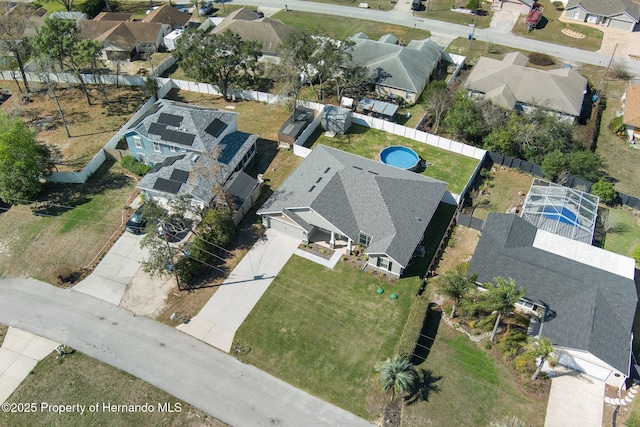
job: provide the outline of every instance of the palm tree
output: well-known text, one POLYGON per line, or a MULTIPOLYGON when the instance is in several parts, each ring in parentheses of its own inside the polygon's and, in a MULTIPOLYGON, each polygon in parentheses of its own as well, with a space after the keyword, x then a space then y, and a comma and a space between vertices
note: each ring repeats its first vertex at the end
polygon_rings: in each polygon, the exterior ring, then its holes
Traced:
POLYGON ((497 317, 490 339, 493 343, 500 322, 503 315, 507 314, 513 310, 515 303, 523 297, 525 292, 523 288, 517 288, 515 280, 511 278, 507 280, 501 277, 495 277, 495 284, 490 282, 484 284, 483 286, 487 291, 483 297, 485 307, 492 311, 497 312, 497 317))
POLYGON ((553 352, 553 345, 552 341, 548 338, 540 335, 536 337, 529 337, 526 347, 526 351, 530 354, 536 358, 540 358, 540 361, 537 366, 535 373, 532 375, 531 380, 536 380, 541 370, 545 360, 548 360, 553 352))
POLYGON ((457 307, 464 298, 475 285, 475 281, 477 278, 477 273, 467 276, 468 263, 461 263, 454 266, 454 269, 447 271, 444 275, 437 278, 437 282, 439 286, 438 293, 452 299, 454 303, 450 314, 450 318, 454 318, 457 307))
POLYGON ((384 362, 380 363, 376 370, 380 373, 380 380, 384 391, 390 393, 391 400, 395 399, 396 395, 404 395, 409 393, 414 389, 418 376, 414 366, 411 362, 399 355, 395 355, 392 359, 388 359, 384 362))

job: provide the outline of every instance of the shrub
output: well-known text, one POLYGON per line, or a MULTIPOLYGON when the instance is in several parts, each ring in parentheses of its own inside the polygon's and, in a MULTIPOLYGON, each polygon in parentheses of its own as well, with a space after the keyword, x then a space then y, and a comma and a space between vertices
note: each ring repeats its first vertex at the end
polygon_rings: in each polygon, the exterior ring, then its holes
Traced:
POLYGON ((553 5, 555 9, 560 11, 564 9, 564 5, 563 5, 562 1, 553 1, 552 4, 553 5))
POLYGON ((554 59, 552 58, 548 55, 542 53, 534 52, 529 55, 529 59, 531 63, 540 66, 547 66, 554 65, 555 63, 554 59))
POLYGON ((613 184, 602 177, 601 179, 592 185, 591 189, 591 193, 599 197, 601 201, 607 204, 612 204, 616 199, 618 195, 614 188, 613 184))
POLYGON ((633 248, 633 249, 631 253, 631 257, 634 258, 637 264, 640 264, 640 243, 633 248))
POLYGON ((625 132, 625 128, 623 123, 624 119, 624 116, 617 116, 612 120, 610 124, 610 128, 615 134, 620 136, 624 136, 625 132))
POLYGON ((512 357, 518 354, 519 350, 526 341, 526 333, 519 329, 513 330, 509 329, 505 335, 500 341, 498 345, 500 351, 504 353, 508 357, 512 357))
POLYGON ((143 176, 150 170, 150 166, 147 165, 138 161, 132 156, 124 156, 121 160, 121 165, 122 167, 139 176, 143 176))

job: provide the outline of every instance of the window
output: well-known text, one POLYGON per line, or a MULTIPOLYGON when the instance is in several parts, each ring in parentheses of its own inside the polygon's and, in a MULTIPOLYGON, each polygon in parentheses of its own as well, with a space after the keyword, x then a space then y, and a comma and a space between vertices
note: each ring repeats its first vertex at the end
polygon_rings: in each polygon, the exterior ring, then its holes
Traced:
POLYGON ((153 150, 156 152, 161 152, 161 147, 159 143, 155 143, 154 141, 153 146, 153 150))
POLYGON ((133 136, 132 139, 136 148, 143 148, 143 145, 142 140, 140 136, 133 136))
POLYGON ((377 260, 377 266, 383 269, 385 269, 389 271, 391 271, 392 267, 392 262, 385 258, 379 257, 377 260))
POLYGON ((371 240, 371 236, 362 233, 359 234, 358 243, 366 247, 369 246, 371 240))
POLYGON ((173 152, 177 152, 177 150, 175 146, 169 146, 169 151, 173 152))
POLYGON ((573 14, 572 18, 575 19, 579 19, 580 12, 577 10, 576 9, 573 13, 573 14))

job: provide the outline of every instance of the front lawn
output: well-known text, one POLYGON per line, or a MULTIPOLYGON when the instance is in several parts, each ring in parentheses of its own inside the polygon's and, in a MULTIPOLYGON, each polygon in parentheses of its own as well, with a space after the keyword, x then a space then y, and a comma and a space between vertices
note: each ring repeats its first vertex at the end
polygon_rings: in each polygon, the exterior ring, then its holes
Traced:
POLYGON ((107 161, 85 184, 47 184, 35 203, 28 205, 15 205, 6 210, 0 209, 0 275, 28 276, 51 283, 56 282, 57 276, 66 270, 78 271, 88 264, 122 225, 122 209, 134 190, 134 181, 125 175, 119 165, 107 161))
POLYGON ((378 413, 368 413, 365 404, 367 393, 376 380, 375 364, 393 355, 394 348, 401 333, 417 289, 415 278, 401 279, 392 285, 369 273, 364 273, 340 261, 333 271, 294 255, 281 271, 235 335, 239 342, 252 348, 251 352, 241 358, 245 361, 319 397, 367 419, 374 419, 378 413), (400 296, 396 301, 389 297, 393 291, 400 296), (375 292, 380 286, 386 291, 382 295, 375 292))
POLYGON ((597 51, 601 47, 603 36, 603 32, 598 29, 585 25, 567 22, 561 22, 559 18, 562 12, 555 9, 552 5, 550 0, 538 0, 544 7, 543 16, 538 28, 530 32, 527 32, 525 21, 526 15, 521 15, 512 31, 513 34, 532 39, 592 51, 597 51), (584 35, 583 38, 572 37, 563 33, 563 29, 569 30, 584 35))
POLYGON ((370 39, 375 40, 386 34, 392 34, 400 40, 406 43, 412 40, 422 40, 430 37, 430 32, 403 26, 387 24, 379 22, 362 20, 354 20, 353 18, 330 15, 291 11, 280 11, 271 17, 280 20, 289 26, 321 32, 334 39, 345 39, 350 37, 359 32, 364 32, 370 39))
POLYGON ((379 152, 384 148, 391 145, 401 145, 411 148, 430 164, 424 171, 424 175, 449 183, 448 191, 460 194, 478 164, 478 160, 446 151, 426 144, 385 132, 356 125, 352 125, 346 135, 337 135, 332 138, 323 135, 319 129, 305 145, 309 146, 317 144, 323 144, 371 159, 378 160, 379 152))

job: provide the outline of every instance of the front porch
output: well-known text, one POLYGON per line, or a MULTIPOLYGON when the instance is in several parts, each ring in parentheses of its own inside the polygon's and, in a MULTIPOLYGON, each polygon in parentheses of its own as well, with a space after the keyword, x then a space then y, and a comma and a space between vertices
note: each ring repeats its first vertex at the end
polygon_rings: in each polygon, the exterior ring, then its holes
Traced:
POLYGON ((345 236, 343 236, 331 231, 321 229, 316 227, 309 235, 308 239, 310 243, 314 243, 340 253, 349 255, 354 245, 352 240, 345 236))

